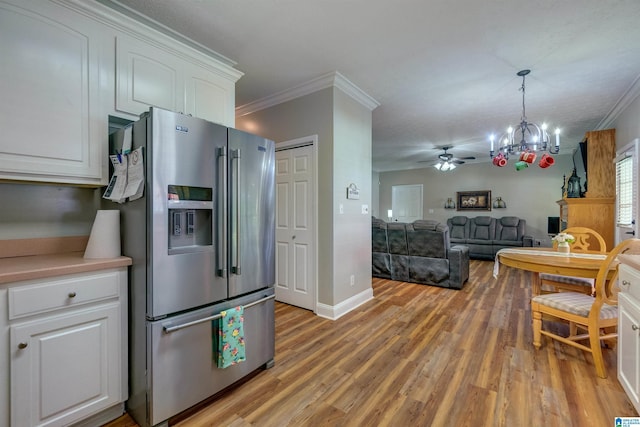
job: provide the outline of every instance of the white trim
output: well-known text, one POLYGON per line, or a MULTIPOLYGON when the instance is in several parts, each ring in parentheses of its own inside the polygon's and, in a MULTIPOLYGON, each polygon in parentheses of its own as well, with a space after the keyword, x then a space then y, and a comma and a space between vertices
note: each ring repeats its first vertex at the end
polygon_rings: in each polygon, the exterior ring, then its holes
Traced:
POLYGON ((316 314, 320 317, 326 318, 330 320, 336 320, 342 316, 355 309, 361 305, 373 299, 373 290, 371 287, 363 291, 334 306, 318 303, 317 306, 317 310, 316 314))
POLYGON ((275 150, 276 152, 282 150, 295 148, 303 146, 312 145, 314 146, 314 155, 317 150, 318 136, 317 134, 308 136, 280 142, 276 143, 275 150))
POLYGON ((640 95, 640 74, 634 81, 626 92, 616 103, 612 109, 597 126, 595 130, 609 129, 617 119, 620 114, 640 95))
POLYGON ((355 85, 340 73, 335 71, 320 76, 310 81, 291 88, 240 106, 236 107, 236 117, 247 115, 312 93, 331 87, 336 87, 370 110, 374 109, 380 105, 376 100, 367 94, 355 85))

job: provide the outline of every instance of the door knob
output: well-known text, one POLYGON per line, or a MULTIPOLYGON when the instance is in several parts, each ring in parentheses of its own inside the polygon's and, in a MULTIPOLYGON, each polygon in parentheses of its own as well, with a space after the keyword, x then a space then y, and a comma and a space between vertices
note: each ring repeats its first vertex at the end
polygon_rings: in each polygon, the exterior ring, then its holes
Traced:
POLYGON ((294 234, 292 237, 292 240, 295 240, 296 238, 296 237, 294 234))
POLYGON ((637 325, 633 324, 632 325, 632 330, 637 331, 639 329, 640 329, 637 325))
POLYGON ((18 344, 18 348, 21 349, 25 349, 28 345, 28 343, 24 342, 22 342, 18 344))
POLYGON ((76 292, 70 292, 68 295, 69 298, 73 298, 76 297, 76 292))

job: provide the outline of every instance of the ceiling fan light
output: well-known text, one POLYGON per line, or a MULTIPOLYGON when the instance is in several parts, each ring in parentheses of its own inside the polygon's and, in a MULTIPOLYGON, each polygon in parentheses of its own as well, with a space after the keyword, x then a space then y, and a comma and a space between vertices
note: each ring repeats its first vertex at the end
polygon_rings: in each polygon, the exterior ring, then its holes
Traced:
POLYGON ((452 163, 450 163, 449 166, 449 170, 452 170, 456 168, 456 165, 452 163))
POLYGON ((442 164, 443 163, 438 163, 434 165, 435 168, 439 170, 441 170, 442 164))

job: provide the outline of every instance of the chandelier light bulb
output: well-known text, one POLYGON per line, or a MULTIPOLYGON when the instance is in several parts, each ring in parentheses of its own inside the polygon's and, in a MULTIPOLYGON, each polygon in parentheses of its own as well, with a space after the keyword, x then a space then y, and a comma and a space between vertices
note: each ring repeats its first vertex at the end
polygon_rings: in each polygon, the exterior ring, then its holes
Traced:
POLYGON ((547 129, 547 125, 548 124, 544 123, 541 125, 541 129, 544 131, 548 130, 547 129))

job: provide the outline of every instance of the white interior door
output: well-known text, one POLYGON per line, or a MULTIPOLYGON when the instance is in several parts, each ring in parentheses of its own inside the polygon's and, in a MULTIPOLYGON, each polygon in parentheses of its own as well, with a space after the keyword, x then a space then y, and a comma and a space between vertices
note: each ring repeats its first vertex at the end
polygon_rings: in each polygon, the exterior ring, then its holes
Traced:
POLYGON ((412 185, 396 185, 392 186, 392 213, 393 215, 390 221, 394 221, 410 223, 414 221, 423 219, 423 188, 422 184, 416 184, 412 185))
POLYGON ((638 237, 637 223, 636 222, 639 209, 638 205, 639 201, 638 194, 638 157, 639 153, 640 139, 636 139, 618 151, 615 159, 616 165, 616 219, 615 242, 616 245, 622 241, 634 237, 638 237))
POLYGON ((292 148, 287 148, 285 143, 278 144, 276 151, 276 287, 276 300, 315 311, 316 298, 315 269, 316 250, 315 237, 315 212, 314 208, 315 192, 314 151, 313 142, 303 138, 307 145, 294 144, 292 148))

